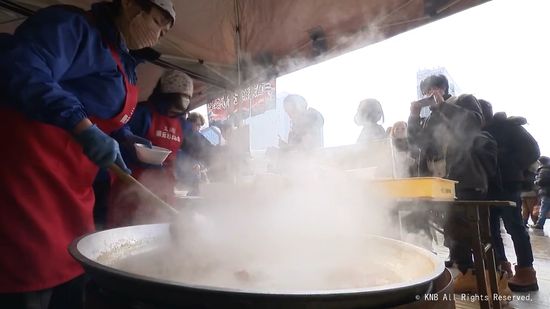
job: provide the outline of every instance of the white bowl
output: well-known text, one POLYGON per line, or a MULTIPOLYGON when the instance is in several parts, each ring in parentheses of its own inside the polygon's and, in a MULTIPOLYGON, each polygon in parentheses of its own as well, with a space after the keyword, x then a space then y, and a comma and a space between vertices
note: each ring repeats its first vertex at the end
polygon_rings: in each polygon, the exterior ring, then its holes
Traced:
POLYGON ((148 164, 161 165, 165 160, 172 151, 164 148, 156 146, 152 146, 152 148, 148 148, 146 145, 135 143, 134 146, 135 147, 137 156, 140 161, 148 164))

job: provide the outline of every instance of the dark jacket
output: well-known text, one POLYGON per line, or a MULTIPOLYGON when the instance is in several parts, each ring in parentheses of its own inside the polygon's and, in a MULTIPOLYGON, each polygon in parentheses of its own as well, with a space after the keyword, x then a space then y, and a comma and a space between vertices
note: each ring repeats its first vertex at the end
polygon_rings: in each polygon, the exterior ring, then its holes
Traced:
POLYGON ((457 190, 475 190, 483 192, 487 191, 487 173, 479 156, 474 146, 483 149, 485 143, 490 142, 490 138, 480 139, 481 131, 481 111, 476 98, 471 95, 462 95, 458 97, 450 97, 437 108, 432 108, 431 115, 423 122, 417 117, 409 117, 408 130, 409 142, 420 149, 419 162, 419 176, 432 176, 426 165, 428 161, 446 160, 446 178, 458 181, 457 190))
POLYGON ((546 164, 542 164, 537 170, 535 180, 535 184, 537 187, 538 192, 539 196, 550 197, 550 166, 549 162, 546 162, 546 164))
POLYGON ((498 144, 498 160, 502 183, 507 190, 513 189, 518 191, 523 183, 526 179, 525 174, 531 165, 539 158, 540 154, 539 146, 536 141, 522 125, 526 122, 523 118, 515 117, 506 118, 495 115, 492 121, 486 125, 485 130, 491 134, 496 140, 498 144))
POLYGON ((324 137, 323 133, 324 119, 320 112, 312 108, 308 108, 300 117, 292 121, 292 127, 288 137, 288 146, 295 149, 311 149, 322 148, 324 145, 324 137))

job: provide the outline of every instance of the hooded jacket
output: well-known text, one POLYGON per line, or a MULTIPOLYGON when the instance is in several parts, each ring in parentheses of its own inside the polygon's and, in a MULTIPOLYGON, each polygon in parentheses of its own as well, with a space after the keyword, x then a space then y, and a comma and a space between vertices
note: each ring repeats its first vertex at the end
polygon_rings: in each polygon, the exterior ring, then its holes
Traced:
POLYGON ((521 117, 507 117, 503 114, 496 113, 491 122, 486 125, 485 130, 489 132, 496 140, 498 144, 498 163, 500 171, 502 183, 506 189, 516 189, 520 188, 522 182, 526 180, 525 173, 534 162, 539 158, 540 152, 538 144, 533 137, 522 125, 526 123, 525 119, 521 117))

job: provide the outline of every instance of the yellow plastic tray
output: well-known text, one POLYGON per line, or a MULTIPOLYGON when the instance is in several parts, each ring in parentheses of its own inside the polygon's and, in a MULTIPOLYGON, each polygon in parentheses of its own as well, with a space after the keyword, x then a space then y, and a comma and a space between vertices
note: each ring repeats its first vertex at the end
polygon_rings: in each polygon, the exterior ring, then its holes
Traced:
POLYGON ((411 178, 387 179, 373 180, 374 185, 381 186, 390 196, 397 198, 423 198, 444 199, 448 199, 450 200, 455 199, 455 189, 456 181, 435 177, 415 177, 411 178))

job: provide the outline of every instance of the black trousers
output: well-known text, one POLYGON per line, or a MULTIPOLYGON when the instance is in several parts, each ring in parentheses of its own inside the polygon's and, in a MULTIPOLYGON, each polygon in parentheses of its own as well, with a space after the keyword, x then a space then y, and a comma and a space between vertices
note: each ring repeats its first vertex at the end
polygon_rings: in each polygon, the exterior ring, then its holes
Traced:
POLYGON ((4 294, 0 293, 0 308, 13 309, 83 309, 84 305, 84 286, 87 280, 84 275, 83 275, 58 286, 48 289, 38 291, 19 293, 12 293, 4 294))
MULTIPOLYGON (((449 248, 450 256, 456 263, 460 271, 464 273, 470 268, 474 268, 474 264, 472 254, 472 247, 473 237, 468 229, 470 225, 467 215, 466 209, 452 206, 447 209, 444 225, 444 244, 449 248)), ((461 190, 456 192, 457 198, 460 200, 484 200, 487 195, 483 192, 475 190, 461 190)))
POLYGON ((496 207, 491 210, 490 217, 492 242, 495 249, 495 255, 497 262, 507 261, 503 241, 501 236, 500 223, 500 219, 502 219, 507 233, 511 235, 517 259, 517 263, 519 267, 532 267, 534 259, 529 234, 523 222, 521 211, 521 191, 508 191, 495 198, 501 200, 507 200, 516 202, 516 207, 496 207))

